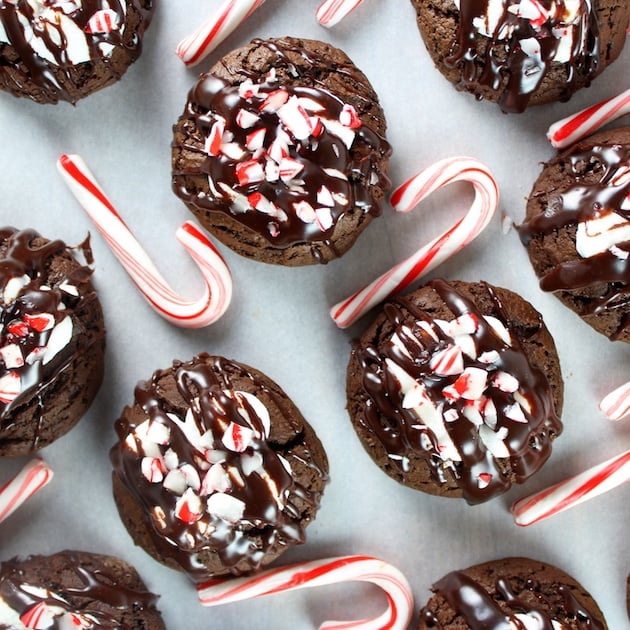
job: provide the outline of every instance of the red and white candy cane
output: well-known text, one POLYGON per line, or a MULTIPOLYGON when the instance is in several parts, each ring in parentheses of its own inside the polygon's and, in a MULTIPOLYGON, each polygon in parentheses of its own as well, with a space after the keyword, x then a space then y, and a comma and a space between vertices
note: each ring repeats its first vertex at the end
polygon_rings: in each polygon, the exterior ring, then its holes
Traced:
POLYGON ((349 13, 362 4, 364 0, 324 0, 317 9, 316 14, 317 21, 323 26, 328 27, 332 27, 338 23, 349 13))
POLYGON ((226 0, 209 19, 177 45, 176 52, 182 61, 188 66, 194 65, 202 60, 236 28, 263 4, 265 0, 226 0))
POLYGON ((124 268, 150 305, 163 317, 175 325, 188 328, 198 328, 212 324, 222 316, 229 305, 232 295, 232 283, 231 274, 222 256, 209 239, 191 222, 185 222, 176 232, 176 237, 198 266, 204 279, 203 293, 198 299, 191 301, 184 299, 171 289, 104 193, 81 157, 74 155, 62 155, 56 164, 65 182, 104 238, 124 268))
POLYGON ((35 458, 26 464, 16 476, 0 488, 0 523, 4 520, 23 504, 27 500, 49 483, 53 476, 53 472, 42 458, 35 458))
POLYGON ((479 235, 488 224, 497 209, 499 197, 498 184, 489 170, 484 164, 470 157, 454 157, 439 161, 411 178, 393 192, 390 202, 397 212, 406 213, 435 191, 453 182, 466 181, 473 185, 475 193, 473 202, 466 215, 434 240, 420 248, 417 252, 394 267, 367 286, 333 307, 329 313, 339 328, 345 328, 353 323, 377 303, 398 292, 458 252, 479 235))
POLYGON ((385 593, 388 605, 386 610, 378 617, 356 621, 327 621, 320 626, 320 630, 406 630, 410 621, 414 606, 412 593, 408 581, 398 569, 387 563, 374 557, 356 555, 298 563, 274 569, 268 569, 257 574, 241 578, 222 578, 203 583, 197 586, 199 599, 202 605, 215 606, 288 591, 352 581, 363 581, 372 583, 380 587, 385 593))
POLYGON ((552 146, 558 149, 566 148, 575 142, 593 133, 605 125, 625 115, 630 113, 630 89, 618 95, 587 108, 553 124, 548 129, 547 136, 552 146))
POLYGON ((620 420, 630 413, 630 381, 616 388, 604 397, 601 401, 599 405, 600 410, 611 420, 616 421, 620 420))
POLYGON ((511 510, 517 525, 526 526, 534 524, 590 499, 598 496, 630 480, 630 450, 621 454, 546 489, 516 501, 512 506, 511 510))

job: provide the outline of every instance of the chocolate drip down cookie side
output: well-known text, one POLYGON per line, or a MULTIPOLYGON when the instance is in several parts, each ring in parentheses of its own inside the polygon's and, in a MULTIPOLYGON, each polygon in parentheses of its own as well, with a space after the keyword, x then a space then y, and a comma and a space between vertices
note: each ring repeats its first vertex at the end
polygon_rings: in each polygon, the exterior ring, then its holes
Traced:
POLYGON ((482 503, 508 490, 515 483, 521 483, 537 472, 551 454, 552 442, 562 431, 560 418, 563 398, 563 383, 555 345, 538 312, 530 304, 511 291, 483 283, 435 280, 406 296, 386 302, 381 312, 353 346, 347 372, 347 405, 350 418, 365 449, 381 469, 402 484, 435 495, 464 499, 471 504, 482 503))
POLYGON ((322 42, 288 37, 280 39, 256 40, 222 58, 191 88, 185 108, 174 128, 172 151, 172 190, 214 236, 243 256, 267 263, 295 266, 328 262, 343 255, 381 210, 381 201, 391 186, 386 174, 391 148, 385 139, 386 121, 377 96, 366 77, 342 51, 322 42))
POLYGON ((134 405, 125 408, 115 427, 120 441, 111 449, 114 497, 122 520, 134 540, 158 561, 187 573, 196 582, 215 576, 249 573, 267 565, 292 545, 304 542, 306 526, 315 518, 328 476, 328 462, 322 444, 293 403, 276 383, 255 369, 224 358, 202 354, 187 363, 175 362, 172 368, 156 372, 151 379, 136 386, 134 405))

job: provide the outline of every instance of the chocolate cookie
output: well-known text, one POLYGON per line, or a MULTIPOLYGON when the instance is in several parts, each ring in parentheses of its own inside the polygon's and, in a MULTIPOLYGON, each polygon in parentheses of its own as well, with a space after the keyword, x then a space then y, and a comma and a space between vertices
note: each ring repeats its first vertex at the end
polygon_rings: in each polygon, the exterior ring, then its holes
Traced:
POLYGON ((561 628, 565 630, 605 630, 607 625, 603 614, 591 596, 578 582, 561 570, 551 565, 526 558, 507 558, 473 566, 461 571, 452 571, 432 586, 434 594, 420 612, 419 630, 462 630, 468 628, 475 630, 490 628, 498 630, 517 628, 561 628))
POLYGON ((533 0, 516 0, 510 3, 499 0, 410 0, 417 11, 417 22, 426 47, 439 71, 460 90, 472 93, 478 98, 498 102, 504 112, 521 112, 529 105, 568 100, 575 91, 590 84, 592 80, 618 57, 624 45, 630 16, 630 4, 617 0, 599 0, 570 2, 566 0, 550 0, 544 3, 533 0))
POLYGON ((381 214, 380 202, 391 185, 386 176, 390 147, 384 138, 386 124, 378 98, 366 77, 342 51, 319 41, 290 38, 256 40, 221 59, 193 86, 183 113, 175 126, 172 156, 173 190, 209 231, 239 254, 264 262, 293 266, 327 262, 344 254, 376 215, 381 214))
POLYGON ((527 204, 525 221, 518 229, 543 290, 552 292, 566 305, 597 331, 612 340, 630 342, 630 181, 628 175, 628 164, 630 160, 630 128, 621 128, 596 134, 561 153, 545 165, 533 187, 527 204))
POLYGON ((388 475, 405 485, 435 495, 465 499, 470 504, 483 502, 508 490, 513 484, 525 481, 541 467, 551 453, 551 443, 560 433, 563 384, 555 345, 537 310, 513 292, 484 283, 435 280, 414 292, 386 303, 382 311, 353 346, 347 373, 348 411, 361 442, 374 460, 388 475))
MULTIPOLYGON (((0 456, 18 456, 39 450, 64 434, 76 424, 91 404, 102 382, 104 359, 105 331, 101 306, 91 282, 91 269, 77 260, 72 250, 59 240, 49 241, 34 231, 3 228, 0 232, 0 456)), ((86 243, 80 248, 90 262, 91 253, 86 243)))
POLYGON ((65 551, 49 556, 34 555, 23 559, 14 558, 0 564, 0 630, 17 630, 23 628, 33 628, 53 630, 68 628, 111 628, 145 630, 161 630, 165 628, 160 613, 156 607, 157 596, 148 592, 144 583, 134 568, 124 561, 114 557, 78 551, 65 551))
POLYGON ((120 441, 111 449, 114 495, 121 518, 136 543, 159 561, 186 572, 197 581, 211 576, 249 572, 270 563, 291 545, 304 542, 304 530, 316 514, 327 477, 327 457, 316 434, 280 387, 257 370, 224 358, 202 354, 187 363, 175 362, 172 368, 154 373, 152 379, 136 386, 134 405, 125 408, 115 427, 120 441))
POLYGON ((61 99, 72 103, 120 79, 127 69, 140 56, 142 39, 153 12, 153 0, 0 0, 0 87, 18 97, 26 97, 40 103, 58 103, 61 99))

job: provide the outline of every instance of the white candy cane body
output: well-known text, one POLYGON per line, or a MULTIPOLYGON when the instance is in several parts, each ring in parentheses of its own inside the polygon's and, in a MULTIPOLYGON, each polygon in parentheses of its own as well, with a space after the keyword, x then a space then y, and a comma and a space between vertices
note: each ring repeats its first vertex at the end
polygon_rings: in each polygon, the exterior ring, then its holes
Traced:
POLYGON ((630 381, 613 390, 602 399, 599 406, 600 409, 610 420, 617 421, 623 418, 630 413, 630 381))
POLYGON ((70 189, 93 222, 142 294, 152 307, 163 317, 172 323, 181 327, 196 328, 212 324, 222 316, 229 305, 232 294, 232 281, 230 272, 222 256, 211 242, 192 222, 186 222, 176 231, 176 237, 198 266, 204 279, 204 288, 201 296, 193 301, 185 300, 171 289, 104 193, 80 156, 62 155, 58 162, 58 169, 70 189))
POLYGON ((486 166, 473 158, 455 157, 439 161, 410 179, 392 193, 391 202, 396 211, 405 213, 410 211, 421 201, 435 191, 455 181, 467 181, 473 185, 475 193, 474 201, 465 216, 434 240, 420 248, 417 252, 394 267, 367 286, 333 307, 329 313, 340 329, 349 326, 375 305, 390 296, 402 290, 452 256, 473 240, 488 224, 497 209, 499 196, 497 183, 486 166))
POLYGON ((16 510, 27 500, 49 483, 53 476, 53 472, 42 458, 35 458, 26 464, 16 476, 0 488, 0 523, 16 510))
POLYGON ((590 499, 598 496, 630 480, 630 450, 623 453, 555 485, 549 488, 519 500, 514 503, 511 509, 516 524, 520 526, 527 526, 541 521, 590 499))
POLYGON ((328 27, 332 27, 338 23, 349 13, 362 4, 364 0, 326 0, 321 3, 316 12, 317 21, 323 26, 328 27))
POLYGON ((351 581, 365 581, 377 585, 385 592, 388 604, 387 610, 381 615, 375 618, 356 621, 328 621, 321 624, 320 629, 333 630, 351 629, 362 630, 405 630, 408 626, 413 610, 413 598, 409 584, 403 574, 396 568, 376 558, 368 556, 342 556, 342 557, 299 563, 274 569, 269 569, 247 577, 212 580, 197 587, 200 603, 206 606, 215 606, 288 591, 351 581))
POLYGON ((618 96, 608 99, 574 114, 551 125, 547 133, 551 145, 558 149, 566 148, 575 142, 593 133, 605 125, 625 115, 630 113, 630 90, 627 90, 618 96))
POLYGON ((217 10, 215 14, 177 45, 176 52, 182 61, 188 66, 194 65, 202 60, 259 7, 263 4, 265 0, 226 0, 217 10))

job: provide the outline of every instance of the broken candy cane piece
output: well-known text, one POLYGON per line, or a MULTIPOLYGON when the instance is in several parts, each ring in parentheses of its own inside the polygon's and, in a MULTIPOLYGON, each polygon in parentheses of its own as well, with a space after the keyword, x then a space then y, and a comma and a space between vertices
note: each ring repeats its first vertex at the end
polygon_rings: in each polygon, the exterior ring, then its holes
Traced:
POLYGON ((630 413, 630 381, 613 390, 602 399, 599 405, 600 410, 612 421, 618 421, 630 413))
POLYGON ((538 522, 604 493, 630 480, 630 450, 623 453, 555 485, 517 501, 512 506, 511 510, 517 525, 522 526, 527 526, 538 522))
POLYGON ((201 61, 217 46, 238 26, 263 4, 265 0, 226 0, 216 13, 177 45, 176 53, 187 66, 191 66, 201 61))
POLYGON ((204 288, 201 296, 195 301, 187 301, 174 292, 164 279, 104 193, 82 159, 76 155, 62 155, 57 162, 58 169, 66 183, 111 248, 118 259, 149 304, 163 317, 172 323, 181 327, 198 328, 214 323, 223 315, 231 300, 232 292, 232 281, 230 271, 221 255, 209 239, 191 222, 185 222, 176 232, 176 237, 198 266, 204 279, 204 288))
POLYGON ((630 113, 630 90, 626 90, 619 95, 606 100, 578 112, 551 125, 548 130, 547 136, 552 146, 558 149, 562 149, 591 134, 610 122, 630 113))
POLYGON ((200 603, 206 606, 215 606, 287 591, 351 581, 365 581, 373 583, 383 589, 387 597, 388 609, 378 617, 356 621, 327 621, 320 626, 320 630, 340 630, 344 628, 353 628, 359 630, 405 630, 408 626, 413 610, 413 597, 407 580, 399 570, 383 561, 369 556, 344 556, 335 558, 298 563, 274 569, 268 569, 244 578, 224 578, 212 580, 197 586, 200 603))
POLYGON ((316 12, 316 17, 319 24, 326 27, 332 27, 338 23, 350 12, 362 4, 364 0, 326 0, 321 3, 316 12))
POLYGON ((49 483, 53 476, 53 472, 42 458, 35 458, 26 464, 16 476, 0 488, 0 523, 17 509, 27 500, 49 483))
POLYGON ((345 328, 353 323, 375 305, 390 296, 400 291, 459 251, 474 239, 488 224, 498 205, 499 194, 497 183, 487 167, 477 160, 467 157, 455 157, 439 161, 413 177, 394 191, 391 197, 391 204, 397 212, 408 212, 433 192, 455 181, 467 181, 473 185, 475 194, 474 200, 467 214, 442 234, 368 285, 331 309, 330 314, 338 327, 345 328))

